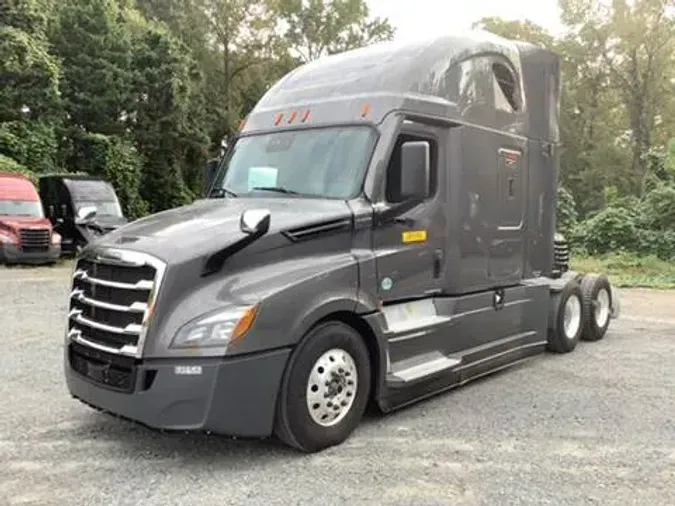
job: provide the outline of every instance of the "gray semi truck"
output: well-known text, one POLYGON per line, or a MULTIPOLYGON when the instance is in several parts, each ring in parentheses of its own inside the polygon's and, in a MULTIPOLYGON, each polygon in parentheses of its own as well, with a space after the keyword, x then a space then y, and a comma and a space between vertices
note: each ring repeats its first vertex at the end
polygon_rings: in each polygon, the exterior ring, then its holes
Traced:
POLYGON ((601 340, 619 309, 616 294, 604 275, 585 275, 569 269, 567 247, 555 234, 559 149, 560 57, 541 48, 478 32, 466 36, 449 35, 411 43, 384 43, 320 59, 292 71, 269 89, 252 111, 213 177, 207 198, 135 221, 99 238, 78 255, 72 278, 64 359, 66 384, 71 395, 92 407, 157 429, 213 432, 233 436, 262 438, 274 435, 303 452, 314 452, 342 442, 354 431, 369 403, 386 413, 547 351, 570 353, 580 340, 601 340))

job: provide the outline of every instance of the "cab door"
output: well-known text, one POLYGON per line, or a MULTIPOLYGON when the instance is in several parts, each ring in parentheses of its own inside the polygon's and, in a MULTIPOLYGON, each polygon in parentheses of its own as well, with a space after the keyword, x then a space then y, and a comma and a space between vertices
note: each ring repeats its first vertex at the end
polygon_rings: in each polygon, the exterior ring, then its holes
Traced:
POLYGON ((383 202, 378 203, 380 209, 394 206, 402 201, 400 186, 402 165, 401 146, 406 142, 428 142, 430 155, 428 196, 422 203, 392 219, 377 225, 374 230, 373 244, 376 261, 378 298, 386 304, 429 296, 440 291, 443 285, 445 266, 446 220, 444 210, 446 197, 444 168, 446 158, 444 136, 448 131, 442 128, 418 123, 405 122, 400 130, 390 155, 386 171, 383 202))

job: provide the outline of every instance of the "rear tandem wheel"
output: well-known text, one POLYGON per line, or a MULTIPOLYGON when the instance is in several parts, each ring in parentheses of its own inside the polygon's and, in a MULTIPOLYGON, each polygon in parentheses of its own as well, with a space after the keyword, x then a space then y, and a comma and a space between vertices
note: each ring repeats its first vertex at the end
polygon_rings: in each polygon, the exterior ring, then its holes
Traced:
POLYGON ((571 279, 565 285, 561 291, 552 294, 551 301, 554 317, 554 319, 548 333, 548 341, 547 348, 551 351, 558 353, 569 353, 575 349, 581 336, 583 329, 584 317, 584 300, 582 291, 579 283, 575 280, 571 279))

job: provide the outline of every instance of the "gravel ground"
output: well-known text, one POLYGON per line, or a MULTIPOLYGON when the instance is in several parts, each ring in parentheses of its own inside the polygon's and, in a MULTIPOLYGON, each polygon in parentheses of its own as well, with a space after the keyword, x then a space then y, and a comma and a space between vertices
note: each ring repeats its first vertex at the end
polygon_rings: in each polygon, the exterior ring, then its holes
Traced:
POLYGON ((61 357, 69 268, 0 269, 0 402, 0 504, 65 505, 288 505, 292 504, 483 505, 675 505, 675 315, 675 292, 622 291, 622 319, 614 321, 605 340, 592 344, 582 343, 574 353, 565 356, 547 355, 388 416, 370 416, 344 445, 314 456, 301 456, 273 442, 234 441, 216 437, 160 434, 92 411, 69 397, 63 381, 61 357))

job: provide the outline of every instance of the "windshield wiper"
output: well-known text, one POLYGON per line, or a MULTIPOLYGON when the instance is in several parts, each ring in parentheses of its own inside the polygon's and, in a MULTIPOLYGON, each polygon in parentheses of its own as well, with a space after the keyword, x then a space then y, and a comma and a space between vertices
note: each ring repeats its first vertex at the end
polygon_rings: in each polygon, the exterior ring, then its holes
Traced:
POLYGON ((282 187, 255 187, 251 189, 253 190, 264 191, 268 191, 287 194, 292 195, 301 195, 301 194, 295 191, 282 187))
POLYGON ((229 196, 235 198, 238 196, 236 193, 228 189, 224 188, 217 188, 213 190, 212 190, 209 195, 210 198, 221 198, 225 196, 229 196))

